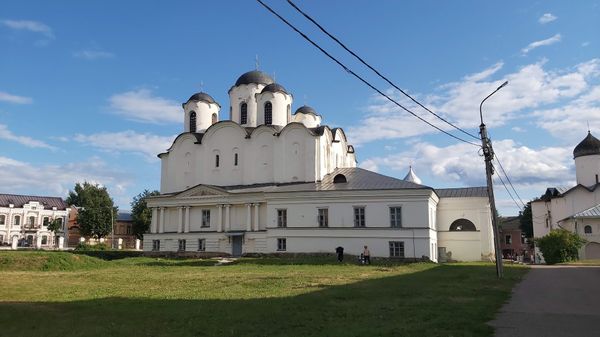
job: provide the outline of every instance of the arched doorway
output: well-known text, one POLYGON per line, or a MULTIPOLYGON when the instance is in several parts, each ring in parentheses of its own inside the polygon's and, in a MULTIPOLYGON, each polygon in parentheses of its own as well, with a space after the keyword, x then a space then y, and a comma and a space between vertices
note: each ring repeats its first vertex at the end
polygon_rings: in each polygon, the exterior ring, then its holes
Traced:
POLYGON ((477 230, 475 225, 474 224, 474 223, 467 219, 462 218, 455 220, 450 226, 449 231, 475 231, 477 230))
POLYGON ((585 259, 600 259, 600 243, 594 242, 589 242, 585 247, 585 259))

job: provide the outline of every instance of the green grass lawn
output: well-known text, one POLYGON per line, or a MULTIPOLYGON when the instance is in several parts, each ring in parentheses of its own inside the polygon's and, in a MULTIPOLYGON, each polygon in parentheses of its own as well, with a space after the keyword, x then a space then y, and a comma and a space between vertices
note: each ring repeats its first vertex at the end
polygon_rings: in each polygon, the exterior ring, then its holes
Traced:
POLYGON ((214 260, 174 260, 147 258, 132 258, 110 261, 66 253, 18 252, 0 252, 0 336, 489 336, 494 332, 486 324, 508 298, 512 287, 528 270, 520 266, 505 266, 505 279, 497 281, 493 265, 484 263, 439 265, 426 263, 403 265, 384 264, 368 266, 333 263, 325 258, 303 259, 243 259, 232 265, 214 267, 214 260))

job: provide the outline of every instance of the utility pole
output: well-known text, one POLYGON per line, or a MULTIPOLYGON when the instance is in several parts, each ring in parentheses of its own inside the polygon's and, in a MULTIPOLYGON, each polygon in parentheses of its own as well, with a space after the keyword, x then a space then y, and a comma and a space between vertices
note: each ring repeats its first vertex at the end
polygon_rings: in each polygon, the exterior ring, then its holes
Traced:
POLYGON ((480 117, 481 121, 480 128, 480 132, 482 144, 482 148, 484 156, 486 169, 487 187, 490 206, 492 214, 492 224, 494 239, 494 243, 496 266, 496 272, 499 279, 503 278, 503 268, 502 255, 500 249, 500 241, 498 227, 498 222, 494 194, 492 176, 494 172, 493 171, 492 161, 494 157, 494 153, 490 139, 488 138, 486 126, 483 121, 482 112, 482 106, 485 101, 502 88, 508 84, 508 81, 506 81, 485 98, 482 101, 480 105, 480 117))

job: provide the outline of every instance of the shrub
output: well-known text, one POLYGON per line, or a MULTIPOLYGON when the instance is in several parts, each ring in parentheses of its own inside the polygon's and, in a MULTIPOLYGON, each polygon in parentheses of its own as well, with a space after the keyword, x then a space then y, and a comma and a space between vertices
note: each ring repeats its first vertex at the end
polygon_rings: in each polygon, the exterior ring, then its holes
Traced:
POLYGON ((76 246, 75 250, 80 251, 103 251, 110 250, 110 248, 107 244, 103 243, 92 245, 84 243, 80 243, 76 246))
POLYGON ((539 247, 547 264, 554 264, 564 262, 574 261, 578 259, 578 250, 584 245, 586 241, 578 235, 567 230, 563 229, 556 229, 558 230, 553 230, 545 236, 535 240, 536 245, 539 247))

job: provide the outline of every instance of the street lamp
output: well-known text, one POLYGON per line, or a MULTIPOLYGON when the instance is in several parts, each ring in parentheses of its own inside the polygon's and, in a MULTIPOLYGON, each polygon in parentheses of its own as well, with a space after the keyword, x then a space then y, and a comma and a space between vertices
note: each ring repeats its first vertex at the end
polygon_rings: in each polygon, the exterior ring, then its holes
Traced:
POLYGON ((503 270, 502 255, 500 249, 500 243, 495 202, 492 179, 493 171, 492 162, 494 154, 491 142, 488 137, 486 127, 483 121, 482 112, 482 106, 485 101, 502 88, 508 84, 508 80, 502 84, 486 97, 482 101, 480 104, 480 116, 481 122, 480 127, 480 131, 482 143, 482 148, 485 160, 487 185, 488 194, 492 216, 492 225, 494 237, 494 243, 497 278, 503 278, 503 270))

